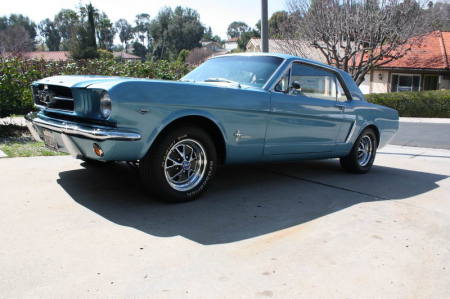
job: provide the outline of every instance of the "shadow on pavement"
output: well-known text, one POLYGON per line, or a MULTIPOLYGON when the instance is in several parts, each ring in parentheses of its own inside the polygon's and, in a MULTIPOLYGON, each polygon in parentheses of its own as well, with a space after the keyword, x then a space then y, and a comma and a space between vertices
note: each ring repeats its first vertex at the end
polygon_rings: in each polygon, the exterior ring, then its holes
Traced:
POLYGON ((132 227, 154 236, 167 237, 179 235, 205 245, 233 242, 262 235, 300 224, 362 202, 402 199, 427 192, 438 187, 436 183, 447 176, 401 169, 377 166, 367 175, 353 175, 342 171, 337 160, 325 160, 285 164, 276 164, 231 166, 220 169, 210 190, 199 200, 180 204, 165 204, 149 198, 142 190, 136 168, 130 167, 125 164, 114 164, 107 167, 79 169, 60 173, 59 183, 75 201, 103 217, 117 224, 132 227))

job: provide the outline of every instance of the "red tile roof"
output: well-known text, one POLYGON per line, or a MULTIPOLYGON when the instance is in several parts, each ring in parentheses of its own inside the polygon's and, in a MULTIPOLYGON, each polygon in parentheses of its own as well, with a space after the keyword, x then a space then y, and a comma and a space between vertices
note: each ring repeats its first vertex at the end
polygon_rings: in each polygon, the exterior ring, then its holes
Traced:
POLYGON ((6 53, 0 54, 0 56, 5 57, 12 57, 16 56, 25 58, 26 59, 42 59, 48 61, 64 61, 68 60, 70 55, 68 51, 37 51, 33 52, 27 52, 15 54, 11 53, 6 53))
POLYGON ((410 38, 411 49, 403 57, 385 64, 380 67, 385 68, 397 68, 420 69, 449 69, 450 60, 450 32, 435 31, 421 36, 410 38))
MULTIPOLYGON (((18 56, 28 59, 42 59, 46 61, 66 61, 70 59, 70 55, 69 51, 35 51, 33 52, 26 52, 18 54, 18 56)), ((114 57, 119 58, 126 60, 139 60, 142 59, 138 56, 123 52, 113 52, 114 57)), ((10 53, 6 53, 0 56, 7 57, 15 56, 10 53)))

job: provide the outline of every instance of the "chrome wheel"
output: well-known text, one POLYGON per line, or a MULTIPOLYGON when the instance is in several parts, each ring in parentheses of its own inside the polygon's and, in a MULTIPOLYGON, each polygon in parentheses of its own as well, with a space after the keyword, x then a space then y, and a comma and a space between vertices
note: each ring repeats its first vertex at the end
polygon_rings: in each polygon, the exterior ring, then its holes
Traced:
POLYGON ((178 142, 170 148, 164 162, 164 169, 166 180, 173 189, 183 192, 191 190, 197 186, 202 180, 206 172, 207 162, 208 162, 206 152, 200 143, 192 139, 185 139, 178 142))
POLYGON ((374 152, 374 147, 373 142, 370 136, 366 135, 364 135, 360 140, 357 151, 357 158, 359 165, 363 167, 369 164, 374 152))

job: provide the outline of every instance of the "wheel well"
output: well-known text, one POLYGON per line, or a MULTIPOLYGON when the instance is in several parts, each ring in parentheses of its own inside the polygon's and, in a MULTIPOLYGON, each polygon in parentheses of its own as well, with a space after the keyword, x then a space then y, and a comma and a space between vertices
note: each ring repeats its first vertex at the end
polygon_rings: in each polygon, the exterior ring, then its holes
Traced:
POLYGON ((374 130, 377 140, 377 145, 381 144, 380 143, 380 134, 378 128, 374 125, 370 125, 368 126, 364 129, 370 128, 374 130))
POLYGON ((179 118, 173 121, 169 124, 160 132, 155 140, 152 145, 151 150, 154 144, 157 144, 158 140, 167 132, 177 127, 189 124, 190 125, 195 125, 204 130, 211 136, 216 147, 219 163, 222 164, 225 162, 226 156, 226 148, 224 138, 220 129, 214 122, 207 118, 202 116, 187 116, 179 118))

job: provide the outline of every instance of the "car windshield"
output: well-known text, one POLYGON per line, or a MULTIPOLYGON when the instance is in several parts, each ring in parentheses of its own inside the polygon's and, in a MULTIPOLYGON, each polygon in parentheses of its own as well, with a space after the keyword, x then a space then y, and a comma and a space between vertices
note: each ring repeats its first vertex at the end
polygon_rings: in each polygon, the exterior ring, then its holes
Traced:
POLYGON ((189 73, 180 80, 184 81, 207 82, 219 82, 232 83, 252 86, 255 87, 262 87, 266 83, 277 68, 281 64, 283 60, 282 58, 270 56, 226 56, 224 57, 219 57, 208 60, 204 63, 189 73))

